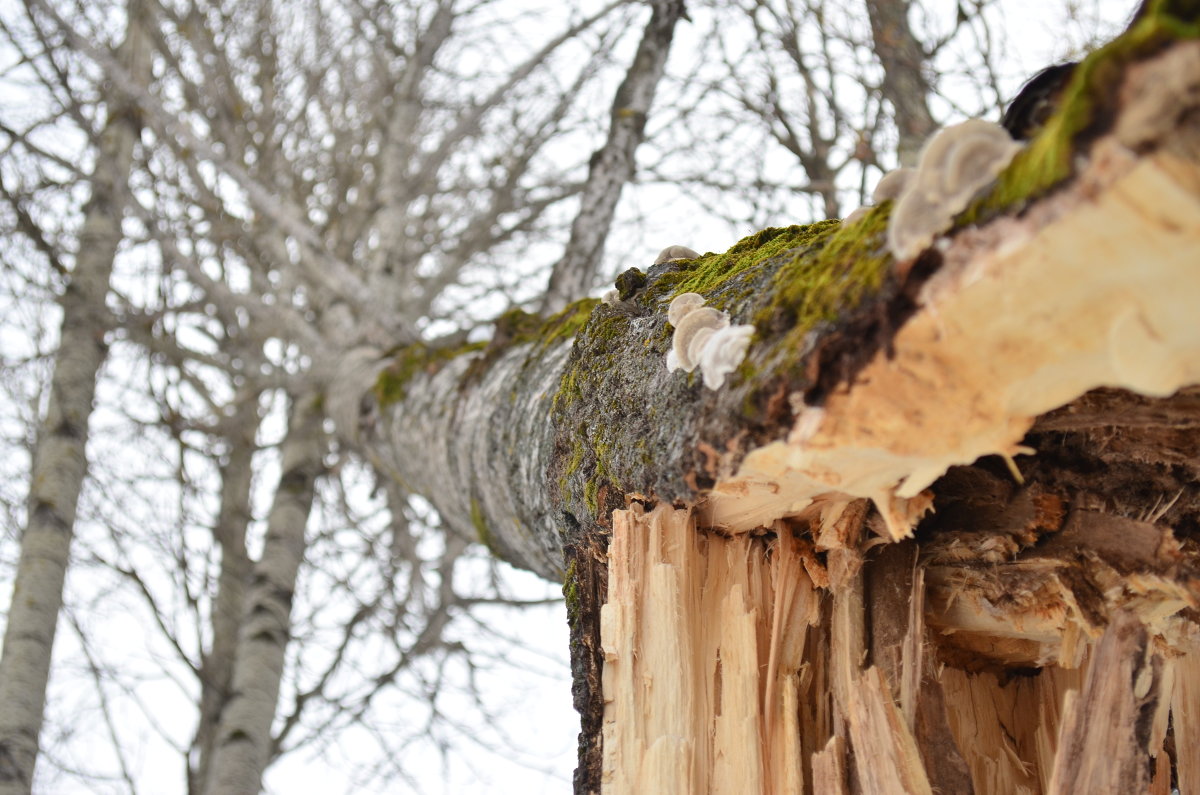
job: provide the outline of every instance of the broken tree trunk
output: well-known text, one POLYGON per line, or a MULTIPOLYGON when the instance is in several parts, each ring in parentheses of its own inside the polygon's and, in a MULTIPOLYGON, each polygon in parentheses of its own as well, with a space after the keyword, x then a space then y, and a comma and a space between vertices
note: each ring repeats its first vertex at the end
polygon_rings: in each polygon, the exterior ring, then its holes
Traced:
POLYGON ((1171 73, 1188 75, 1192 108, 1170 138, 1140 157, 1132 153, 1135 99, 1071 185, 1025 212, 955 236, 917 298, 920 307, 869 361, 825 395, 820 408, 800 408, 789 438, 753 449, 698 502, 645 509, 640 501, 614 515, 606 601, 601 611, 603 755, 586 757, 580 789, 609 792, 1025 793, 1186 792, 1200 789, 1196 768, 1200 551, 1195 539, 1200 490, 1200 349, 1200 126, 1196 122, 1200 46, 1192 43, 1130 71, 1125 96, 1153 102, 1151 83, 1171 73), (1189 295, 1176 310, 1160 291, 1189 295))
POLYGON ((946 237, 913 261, 896 263, 883 250, 889 203, 857 222, 764 230, 723 253, 622 273, 613 304, 578 304, 547 323, 515 313, 501 320, 492 344, 453 351, 408 348, 385 362, 350 356, 330 404, 343 434, 350 425, 380 468, 435 504, 449 528, 474 533, 500 556, 550 577, 563 576, 572 624, 576 703, 583 714, 578 792, 1057 792, 1200 790, 1200 656, 1200 149, 1200 24, 1155 13, 1081 67, 1061 111, 946 237), (745 361, 719 390, 664 366, 671 339, 666 302, 688 291, 756 330, 745 361), (354 386, 374 382, 376 402, 362 414, 354 386))

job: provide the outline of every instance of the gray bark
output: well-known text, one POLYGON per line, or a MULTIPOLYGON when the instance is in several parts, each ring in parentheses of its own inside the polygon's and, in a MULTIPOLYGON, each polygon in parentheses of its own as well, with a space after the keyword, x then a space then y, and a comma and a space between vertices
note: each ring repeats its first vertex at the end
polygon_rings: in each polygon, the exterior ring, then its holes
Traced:
POLYGON ((899 135, 898 154, 901 165, 914 165, 922 144, 936 127, 927 103, 931 88, 925 74, 926 55, 923 47, 912 31, 908 18, 910 0, 867 0, 866 4, 873 36, 874 50, 881 62, 884 72, 882 88, 883 96, 893 107, 894 119, 899 135))
MULTIPOLYGON (((379 470, 396 478, 407 492, 420 494, 434 504, 447 527, 479 537, 496 556, 552 580, 564 576, 563 547, 576 529, 602 527, 613 508, 624 507, 624 494, 639 493, 662 499, 693 498, 704 485, 690 478, 709 469, 705 446, 724 451, 735 436, 748 444, 758 435, 784 434, 784 414, 746 424, 746 406, 763 405, 790 380, 794 389, 804 388, 793 372, 797 353, 783 337, 792 327, 766 328, 748 355, 763 378, 733 377, 718 391, 703 386, 698 373, 667 372, 665 358, 672 342, 665 302, 680 283, 674 269, 694 266, 671 263, 651 268, 645 285, 625 289, 625 300, 596 306, 577 336, 548 327, 534 334, 535 340, 415 365, 398 356, 393 372, 385 371, 378 380, 391 395, 376 419, 357 423, 365 430, 361 442, 379 470)), ((710 304, 728 311, 734 324, 746 323, 771 302, 776 268, 786 266, 800 251, 804 231, 794 231, 798 244, 759 267, 750 267, 710 293, 710 304)), ((348 362, 337 385, 349 395, 359 394, 375 370, 348 362)), ((734 255, 775 239, 766 232, 735 246, 734 255)), ((837 225, 823 222, 808 229, 827 236, 837 225)), ((348 398, 329 401, 347 409, 355 404, 348 398)), ((342 413, 338 427, 348 427, 353 420, 342 413)), ((592 305, 585 302, 577 310, 585 316, 592 305)))
POLYGON ((256 564, 244 614, 242 618, 232 670, 231 692, 216 729, 216 740, 204 791, 210 795, 260 792, 264 770, 276 753, 270 729, 275 715, 290 630, 290 616, 297 576, 306 548, 306 528, 313 500, 315 481, 321 472, 324 449, 322 426, 323 415, 317 397, 309 393, 294 400, 282 452, 282 472, 268 520, 266 540, 260 560, 256 564))
POLYGON ((252 567, 245 545, 246 531, 252 516, 251 506, 252 464, 255 451, 255 434, 258 426, 257 401, 253 395, 238 401, 237 412, 226 435, 229 456, 221 468, 221 504, 212 532, 220 548, 221 560, 216 593, 211 611, 212 643, 202 661, 199 673, 201 689, 197 730, 193 741, 194 767, 189 767, 189 793, 199 794, 209 774, 220 715, 229 699, 237 644, 252 567))
POLYGON ((504 559, 551 579, 562 578, 562 552, 558 539, 556 514, 545 474, 554 453, 554 428, 549 420, 554 396, 572 349, 570 340, 541 349, 536 344, 518 345, 500 357, 475 381, 469 372, 483 362, 480 354, 457 357, 434 375, 413 379, 404 400, 386 409, 380 437, 371 446, 377 468, 397 479, 407 491, 423 495, 433 502, 446 526, 464 536, 477 537, 504 559))
MULTIPOLYGON (((97 373, 107 355, 106 335, 113 322, 105 303, 114 261, 122 237, 121 223, 127 199, 126 186, 141 128, 136 107, 117 91, 111 91, 107 122, 101 134, 73 273, 59 301, 63 316, 46 413, 33 452, 28 509, 0 664, 0 794, 31 792, 57 620, 60 611, 79 494, 87 471, 86 446, 97 373)), ((129 9, 130 26, 116 56, 136 80, 149 79, 150 51, 136 3, 129 9)))
POLYGON ((634 176, 636 169, 636 149, 645 137, 645 126, 658 84, 664 72, 676 23, 685 13, 684 0, 654 0, 652 13, 632 63, 614 98, 608 140, 592 157, 579 211, 572 224, 570 237, 562 257, 554 266, 541 306, 542 313, 557 312, 568 303, 585 295, 592 286, 601 265, 606 241, 623 188, 634 176))

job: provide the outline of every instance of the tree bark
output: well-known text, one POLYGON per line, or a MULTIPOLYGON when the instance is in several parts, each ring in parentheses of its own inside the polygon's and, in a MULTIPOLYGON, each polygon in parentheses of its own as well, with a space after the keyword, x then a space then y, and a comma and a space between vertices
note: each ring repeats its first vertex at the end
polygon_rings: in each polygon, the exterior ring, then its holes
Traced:
POLYGON ((866 4, 873 37, 874 51, 879 58, 883 69, 882 93, 894 110, 894 119, 898 133, 898 155, 901 166, 914 166, 923 142, 937 129, 927 103, 931 90, 926 74, 927 66, 924 48, 913 32, 908 19, 911 4, 906 0, 867 0, 866 4))
POLYGON ((322 470, 325 447, 320 404, 313 394, 296 397, 291 410, 287 435, 282 447, 282 470, 267 524, 267 536, 261 556, 256 565, 238 636, 229 699, 220 716, 205 792, 212 794, 243 793, 250 795, 261 791, 263 772, 276 753, 271 733, 290 634, 290 617, 297 575, 306 549, 306 528, 313 500, 315 482, 322 470))
POLYGON ((572 224, 570 237, 562 257, 554 266, 541 306, 542 313, 558 312, 569 302, 584 296, 592 286, 601 265, 604 249, 624 185, 632 179, 636 170, 636 150, 645 137, 645 128, 658 83, 662 78, 677 22, 686 15, 685 0, 652 0, 652 13, 632 63, 614 99, 608 138, 603 147, 593 154, 579 209, 572 224))
MULTIPOLYGON (((1044 791, 1082 742, 1067 697, 1089 675, 1083 666, 1113 617, 1132 610, 1153 641, 1188 657, 1200 554, 1180 539, 1200 522, 1193 384, 1200 384, 1200 335, 1192 310, 1200 294, 1200 146, 1189 116, 1199 106, 1200 44, 1188 41, 1163 50, 1161 40, 1145 50, 1108 50, 1127 78, 1088 86, 1108 132, 1053 121, 1047 128, 1082 166, 1049 196, 1006 200, 986 224, 960 229, 912 262, 878 259, 888 206, 857 223, 765 230, 722 254, 622 274, 613 303, 581 306, 549 323, 509 317, 487 351, 405 351, 381 370, 371 449, 408 490, 429 496, 449 524, 478 534, 496 553, 549 577, 565 570, 578 703, 586 713, 578 791, 595 791, 618 782, 730 782, 726 761, 764 755, 739 783, 840 778, 849 793, 971 786, 977 792, 1044 791), (745 361, 717 391, 664 365, 673 332, 664 315, 670 297, 691 290, 756 332, 745 361), (873 548, 909 537, 920 524, 922 539, 901 607, 887 604, 891 574, 876 573, 873 548), (789 596, 802 585, 833 594, 808 635, 789 617, 789 596), (763 560, 790 572, 713 581, 727 559, 763 560), (630 608, 600 613, 614 586, 608 560, 633 567, 622 582, 630 608), (650 509, 683 512, 678 536, 658 542, 650 509), (722 632, 744 621, 743 639, 708 643, 705 622, 720 614, 722 632), (630 525, 647 548, 609 546, 610 534, 630 525), (700 563, 680 574, 679 545, 699 544, 700 563), (1039 668, 1034 684, 1016 686, 1003 672, 1039 668), (649 684, 643 704, 616 682, 649 684), (875 622, 895 622, 897 650, 875 622), (723 738, 719 753, 697 750, 715 737, 723 738), (743 546, 714 558, 729 538, 743 546)), ((1099 683, 1080 691, 1080 710, 1121 709, 1150 721, 1117 776, 1163 753, 1171 681, 1154 660, 1122 641, 1113 653, 1146 674, 1126 693, 1099 683)), ((1015 169, 1053 148, 1036 140, 1015 169)), ((1003 175, 991 202, 1012 188, 1003 175)))
POLYGON ((202 660, 199 675, 201 690, 198 724, 193 741, 195 764, 189 768, 189 793, 200 795, 209 776, 220 718, 232 691, 233 669, 253 566, 246 548, 246 532, 252 517, 251 503, 252 465, 256 450, 255 437, 258 427, 258 403, 255 396, 247 396, 237 402, 237 413, 231 421, 225 440, 228 446, 227 459, 221 468, 220 506, 213 531, 221 556, 216 594, 211 611, 212 643, 202 660))
MULTIPOLYGON (((122 236, 121 225, 127 200, 127 184, 141 130, 137 106, 126 99, 123 92, 109 89, 107 119, 99 140, 75 265, 59 302, 63 315, 46 413, 34 447, 27 516, 0 661, 0 773, 0 793, 28 793, 32 785, 53 646, 80 492, 87 473, 86 445, 96 377, 107 353, 106 336, 113 322, 105 303, 114 262, 122 236)), ((129 28, 115 56, 143 86, 150 78, 150 43, 142 27, 138 3, 129 8, 129 28)))

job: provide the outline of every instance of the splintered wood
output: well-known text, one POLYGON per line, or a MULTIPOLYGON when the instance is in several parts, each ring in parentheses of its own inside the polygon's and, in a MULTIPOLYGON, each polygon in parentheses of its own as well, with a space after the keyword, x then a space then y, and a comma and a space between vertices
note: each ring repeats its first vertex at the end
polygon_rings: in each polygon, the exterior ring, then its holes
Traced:
POLYGON ((813 408, 793 396, 797 419, 789 439, 767 440, 687 509, 637 503, 613 514, 607 601, 601 612, 604 792, 613 794, 736 793, 1059 795, 1200 793, 1200 252, 1200 44, 1188 41, 1131 70, 1114 132, 1097 138, 1072 182, 1014 214, 962 232, 938 249, 942 264, 923 286, 917 307, 880 352, 813 408))
MULTIPOLYGON (((1056 656, 1051 664, 1004 669, 1013 649, 1001 641, 975 661, 993 660, 990 669, 971 671, 937 662, 935 656, 960 654, 941 599, 926 604, 924 596, 943 587, 914 543, 864 546, 865 512, 859 504, 829 504, 813 515, 813 536, 837 545, 828 550, 799 539, 795 524, 778 523, 771 534, 718 535, 697 527, 693 512, 661 505, 648 512, 638 504, 614 514, 607 600, 600 617, 604 658, 603 791, 609 793, 862 793, 873 795, 974 792, 983 795, 1170 792, 1171 782, 1200 788, 1200 635, 1192 623, 1114 593, 1089 616, 1099 631, 1076 631, 1077 653, 1056 656)), ((962 628, 982 650, 984 630, 1022 633, 1021 607, 1006 619, 998 602, 992 624, 966 619, 962 628)), ((1088 534, 1086 517, 1069 521, 1061 543, 1038 552, 1045 559, 1088 534)), ((1097 568, 1093 581, 1104 582, 1103 567, 1115 565, 1098 540, 1088 564, 1097 568)), ((1160 557, 1174 549, 1169 532, 1154 545, 1160 557)), ((1059 558, 1058 574, 1071 580, 1066 556, 1059 558)), ((1091 525, 1101 534, 1113 525, 1102 518, 1091 525)), ((967 601, 981 611, 984 597, 973 593, 967 601)), ((1005 566, 990 562, 985 567, 1004 577, 1005 566)), ((1132 577, 1132 591, 1147 593, 1132 577)))
POLYGON ((800 691, 815 675, 804 663, 807 627, 818 620, 818 597, 788 534, 769 548, 761 539, 745 535, 728 538, 697 533, 689 511, 660 506, 647 514, 636 503, 630 510, 614 514, 608 598, 601 615, 601 635, 605 661, 604 784, 606 792, 647 793, 754 792, 803 792, 801 715, 810 726, 828 722, 829 712, 800 707, 800 691))

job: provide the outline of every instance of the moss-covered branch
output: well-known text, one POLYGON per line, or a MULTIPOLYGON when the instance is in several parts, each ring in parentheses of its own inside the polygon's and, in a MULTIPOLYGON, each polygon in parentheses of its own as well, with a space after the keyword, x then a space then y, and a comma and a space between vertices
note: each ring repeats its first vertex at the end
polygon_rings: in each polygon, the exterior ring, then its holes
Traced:
MULTIPOLYGON (((501 557, 550 577, 562 576, 562 545, 575 534, 605 527, 611 512, 636 494, 656 500, 693 501, 718 484, 749 483, 735 476, 749 454, 795 435, 801 419, 870 366, 885 373, 900 329, 919 312, 937 333, 939 309, 928 296, 956 296, 977 263, 995 263, 995 254, 1018 240, 1036 254, 1045 248, 1034 236, 1155 151, 1187 153, 1185 116, 1198 104, 1163 91, 1131 89, 1121 81, 1138 73, 1138 64, 1161 55, 1175 39, 1196 37, 1200 26, 1189 3, 1157 2, 1126 35, 1084 62, 1059 112, 1000 178, 995 188, 961 217, 953 238, 904 263, 893 263, 883 245, 891 206, 886 202, 850 226, 834 221, 761 230, 722 252, 625 272, 612 303, 579 302, 547 321, 518 312, 501 317, 492 343, 443 350, 417 346, 396 352, 375 388, 383 414, 377 458, 411 491, 428 497, 451 527, 477 536, 501 557), (672 340, 666 310, 672 297, 696 291, 712 307, 755 329, 746 359, 719 390, 706 389, 696 373, 669 372, 664 364, 672 340), (1049 188, 1073 186, 1077 194, 1050 206, 1049 188), (1107 154, 1085 168, 1087 179, 1072 179, 1100 144, 1107 154), (994 221, 977 234, 968 225, 985 217, 994 221), (1155 120, 1131 128, 1139 113, 1155 120)), ((877 470, 855 482, 859 497, 914 490, 975 449, 956 442, 927 460, 909 450, 911 426, 893 440, 868 429, 830 438, 835 446, 809 473, 818 485, 843 482, 839 468, 882 449, 877 470)), ((1041 287, 1014 272, 1010 291, 975 300, 1005 302, 1011 312, 1030 289, 1071 290, 1051 272, 1041 287)), ((1015 444, 1007 427, 994 439, 979 435, 979 451, 1007 452, 1015 444)), ((988 317, 976 314, 979 349, 1000 342, 988 337, 988 317)), ((1065 279, 1078 279, 1062 252, 1045 250, 1050 263, 1063 263, 1065 279)), ((987 392, 971 397, 946 398, 994 402, 987 392)), ((939 372, 937 378, 968 379, 969 374, 939 372)), ((1124 265, 1106 262, 1119 282, 1124 265)), ((898 415, 888 423, 912 423, 898 415)))

